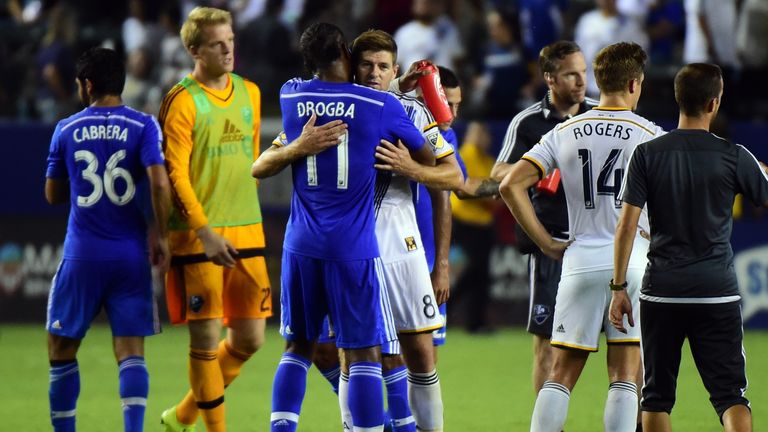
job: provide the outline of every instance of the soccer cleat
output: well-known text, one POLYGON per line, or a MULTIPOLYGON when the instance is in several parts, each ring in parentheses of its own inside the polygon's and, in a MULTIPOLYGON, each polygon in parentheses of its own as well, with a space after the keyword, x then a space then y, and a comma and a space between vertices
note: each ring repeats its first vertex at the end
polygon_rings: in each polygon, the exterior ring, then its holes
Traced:
POLYGON ((161 419, 161 424, 165 427, 164 432, 196 432, 196 425, 186 425, 179 422, 176 416, 176 405, 162 412, 161 419))

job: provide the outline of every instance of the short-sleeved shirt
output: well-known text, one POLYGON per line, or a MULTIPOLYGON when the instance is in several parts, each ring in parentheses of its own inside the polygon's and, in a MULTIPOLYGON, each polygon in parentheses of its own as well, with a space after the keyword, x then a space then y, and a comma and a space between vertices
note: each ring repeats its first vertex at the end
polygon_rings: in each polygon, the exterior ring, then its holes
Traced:
MULTIPOLYGON (((556 167, 561 170, 561 186, 566 194, 570 236, 574 241, 566 250, 563 262, 563 275, 613 269, 613 243, 621 205, 618 198, 626 166, 633 149, 641 143, 663 134, 663 130, 651 122, 624 108, 598 107, 561 124, 544 136, 541 141, 522 157, 535 165, 543 176, 556 167)), ((645 268, 645 257, 636 257, 634 253, 629 265, 633 268, 645 268)), ((643 212, 639 228, 648 230, 647 218, 643 212)))
POLYGON ((735 196, 740 193, 757 205, 764 205, 768 200, 768 177, 752 154, 745 148, 703 130, 674 130, 668 134, 639 146, 631 157, 621 198, 627 203, 639 207, 647 206, 650 223, 651 242, 648 256, 649 263, 640 297, 650 301, 682 303, 716 303, 739 300, 739 296, 730 241, 732 226, 732 210, 735 196))
POLYGON ((71 208, 64 247, 64 259, 113 260, 147 255, 146 239, 145 201, 140 199, 141 191, 147 188, 146 168, 153 165, 163 165, 164 161, 161 149, 162 137, 158 123, 153 116, 122 106, 110 107, 90 107, 58 123, 51 141, 46 177, 53 179, 69 179, 71 208))
POLYGON ((374 215, 375 151, 382 138, 392 142, 400 139, 408 149, 416 151, 424 145, 424 138, 407 115, 401 103, 392 94, 353 84, 327 82, 317 79, 307 80, 293 79, 282 86, 280 98, 286 142, 292 142, 300 135, 303 127, 313 112, 317 115, 317 126, 339 119, 349 125, 343 142, 316 155, 298 159, 292 163, 293 192, 290 215, 286 230, 284 247, 294 253, 321 259, 352 260, 368 259, 378 257, 379 251, 376 240, 374 215))
MULTIPOLYGON (((517 114, 510 123, 504 138, 502 149, 497 159, 497 163, 503 163, 514 164, 548 132, 558 125, 573 117, 559 118, 554 112, 548 96, 540 101, 517 114)), ((531 199, 537 216, 546 229, 557 238, 568 239, 568 217, 564 190, 560 186, 554 196, 544 193, 532 188, 531 199)), ((580 104, 578 115, 586 112, 599 104, 593 99, 587 98, 580 104)), ((517 230, 518 242, 522 234, 527 240, 527 235, 521 230, 517 230)))

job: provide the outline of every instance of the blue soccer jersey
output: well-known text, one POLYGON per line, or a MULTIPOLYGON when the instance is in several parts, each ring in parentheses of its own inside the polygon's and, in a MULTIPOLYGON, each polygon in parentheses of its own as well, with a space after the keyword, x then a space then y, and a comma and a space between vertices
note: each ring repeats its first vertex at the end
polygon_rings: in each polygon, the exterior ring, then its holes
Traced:
POLYGON ((146 167, 165 163, 161 149, 162 137, 158 123, 153 117, 124 106, 111 107, 90 107, 58 123, 51 141, 46 177, 54 179, 69 178, 71 208, 64 248, 64 259, 111 260, 139 257, 147 255, 145 211, 142 207, 145 203, 136 193, 147 185, 146 167))
POLYGON ((348 260, 369 259, 379 256, 375 232, 374 208, 375 150, 382 138, 394 143, 398 138, 411 150, 417 150, 424 145, 424 138, 409 118, 399 101, 388 93, 349 83, 331 83, 316 79, 310 80, 293 79, 283 86, 280 98, 286 142, 291 142, 300 135, 303 127, 313 112, 318 116, 316 124, 321 125, 340 118, 348 127, 343 142, 316 155, 299 159, 292 164, 293 192, 290 215, 286 230, 284 247, 293 253, 321 259, 348 260))

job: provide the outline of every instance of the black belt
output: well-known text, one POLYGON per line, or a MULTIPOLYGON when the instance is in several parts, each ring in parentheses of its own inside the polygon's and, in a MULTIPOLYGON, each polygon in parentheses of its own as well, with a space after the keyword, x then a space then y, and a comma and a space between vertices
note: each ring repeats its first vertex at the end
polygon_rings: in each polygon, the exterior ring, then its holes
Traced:
MULTIPOLYGON (((212 260, 203 253, 187 255, 172 256, 171 261, 171 266, 179 266, 202 263, 211 261, 212 260)), ((251 248, 239 250, 237 254, 233 254, 234 259, 246 259, 248 258, 264 256, 264 252, 265 248, 251 248)))

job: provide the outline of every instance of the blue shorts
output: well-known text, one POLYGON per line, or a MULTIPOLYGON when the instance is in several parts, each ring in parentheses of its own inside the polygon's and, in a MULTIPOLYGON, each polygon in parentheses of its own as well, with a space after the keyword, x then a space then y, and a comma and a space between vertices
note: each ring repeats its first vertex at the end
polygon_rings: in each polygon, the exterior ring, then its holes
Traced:
POLYGON ((333 324, 337 348, 355 349, 381 345, 385 325, 390 325, 394 330, 394 322, 385 323, 382 312, 383 304, 381 299, 380 278, 381 266, 379 258, 347 261, 334 261, 308 257, 296 254, 284 249, 282 263, 281 286, 281 322, 280 333, 288 340, 316 340, 321 336, 323 329, 323 321, 327 315, 333 324))
POLYGON ((447 331, 447 303, 443 303, 443 304, 439 306, 439 311, 443 319, 444 324, 441 328, 437 329, 432 332, 433 338, 433 346, 441 346, 446 343, 447 331))
POLYGON ((335 344, 336 340, 335 337, 335 333, 328 317, 326 316, 324 320, 323 320, 321 332, 318 338, 317 342, 323 344, 327 343, 331 343, 335 344))
POLYGON ((152 289, 151 270, 147 257, 140 257, 131 260, 108 261, 75 260, 65 259, 61 262, 53 280, 48 302, 46 328, 50 334, 76 339, 82 339, 96 316, 104 307, 114 336, 123 337, 142 337, 160 333, 160 325, 152 289))

